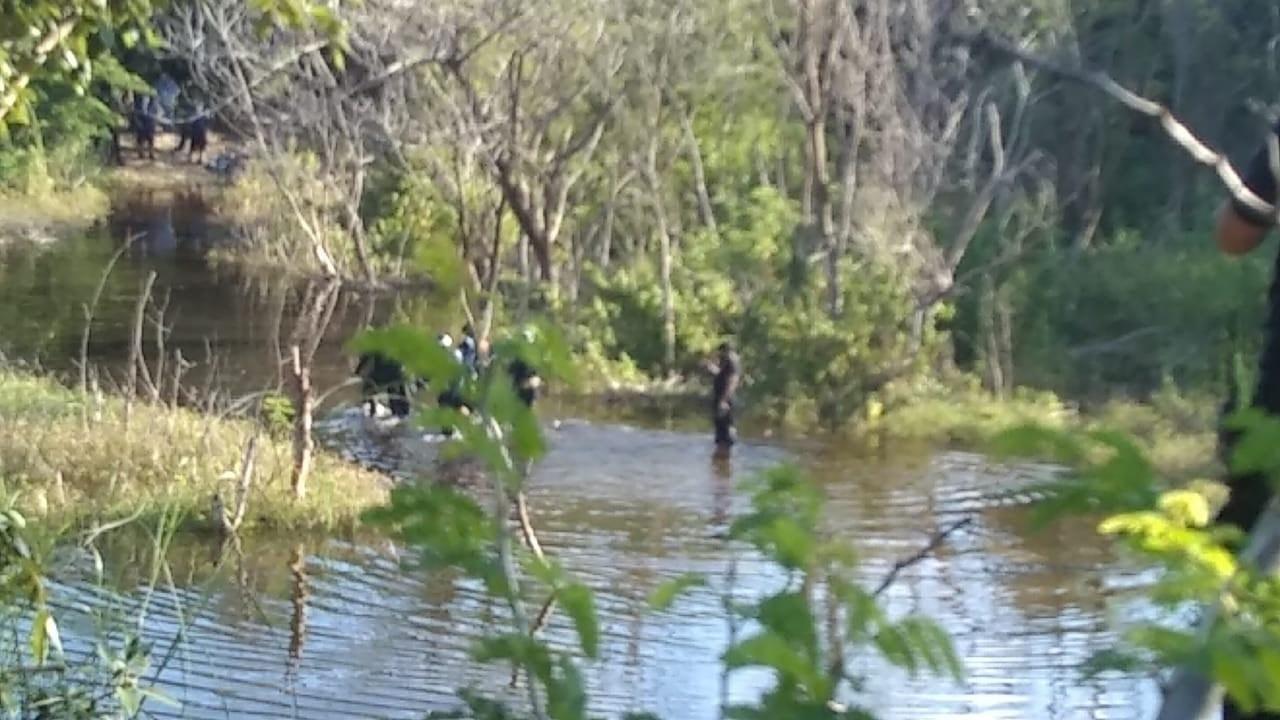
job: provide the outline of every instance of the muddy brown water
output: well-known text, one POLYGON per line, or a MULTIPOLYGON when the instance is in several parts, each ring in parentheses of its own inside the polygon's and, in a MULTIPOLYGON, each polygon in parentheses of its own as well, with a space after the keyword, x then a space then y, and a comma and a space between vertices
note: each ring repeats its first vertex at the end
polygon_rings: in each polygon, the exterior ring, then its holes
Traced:
MULTIPOLYGON (((601 658, 585 665, 594 710, 611 717, 633 710, 653 711, 670 720, 715 718, 723 689, 718 657, 728 637, 718 595, 732 574, 736 594, 747 596, 774 589, 781 576, 746 550, 728 545, 718 533, 746 501, 734 484, 783 458, 797 460, 825 485, 832 524, 861 551, 860 580, 873 585, 934 533, 963 517, 974 519, 936 554, 903 572, 886 596, 893 613, 924 612, 950 631, 968 672, 963 682, 911 677, 867 654, 852 661, 869 681, 856 700, 887 718, 1138 718, 1152 715, 1157 690, 1144 679, 1120 676, 1083 679, 1081 663, 1114 640, 1114 620, 1143 610, 1118 587, 1134 578, 1085 522, 1066 523, 1035 534, 1027 531, 1025 511, 991 499, 1018 479, 974 454, 953 451, 870 458, 818 440, 744 441, 727 465, 712 462, 706 427, 674 411, 623 415, 616 406, 550 401, 540 409, 545 418, 564 418, 534 476, 531 501, 543 544, 597 591, 603 636, 601 658), (707 574, 712 586, 689 593, 667 612, 646 612, 645 597, 661 580, 691 571, 707 574)), ((469 583, 400 566, 407 551, 384 541, 325 538, 261 538, 224 557, 203 538, 179 538, 169 554, 175 586, 144 594, 148 546, 123 535, 106 543, 106 563, 121 594, 110 596, 68 576, 56 589, 71 647, 79 652, 105 607, 131 617, 145 604, 145 635, 155 643, 152 676, 181 707, 148 704, 155 716, 201 718, 415 718, 457 705, 453 690, 468 683, 505 693, 506 670, 478 668, 466 660, 467 643, 502 614, 469 583)), ((78 352, 83 310, 110 256, 128 231, 146 231, 108 280, 90 339, 90 360, 112 369, 123 365, 134 299, 147 270, 155 270, 173 332, 165 346, 197 364, 186 380, 194 388, 213 376, 218 386, 249 393, 275 379, 274 316, 292 301, 206 267, 202 252, 218 235, 196 197, 177 201, 123 203, 104 226, 54 245, 0 247, 0 348, 12 357, 34 358, 53 370, 69 370, 78 352)), ((337 393, 320 428, 327 442, 359 461, 405 471, 408 454, 352 411, 350 394, 337 393)), ((345 297, 317 361, 317 383, 332 386, 349 377, 351 362, 341 345, 371 312, 368 297, 345 297)), ((769 680, 758 672, 740 671, 727 684, 730 700, 750 700, 769 680)), ((566 619, 557 613, 547 631, 557 642, 572 640, 566 619)))

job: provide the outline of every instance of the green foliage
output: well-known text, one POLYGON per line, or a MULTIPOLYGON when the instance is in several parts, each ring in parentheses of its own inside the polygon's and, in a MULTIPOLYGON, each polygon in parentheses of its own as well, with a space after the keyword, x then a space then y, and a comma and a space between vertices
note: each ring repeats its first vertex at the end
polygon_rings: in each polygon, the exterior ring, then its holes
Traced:
POLYGON ((269 393, 261 399, 261 419, 268 432, 277 437, 283 437, 291 431, 295 415, 295 409, 290 399, 281 393, 269 393))
POLYGON ((891 379, 912 378, 933 343, 926 337, 916 362, 910 358, 910 298, 896 271, 872 263, 843 266, 839 275, 841 313, 834 318, 822 309, 827 292, 824 284, 809 282, 785 304, 763 299, 745 311, 740 334, 743 356, 753 380, 752 393, 773 413, 835 428, 867 416, 868 406, 891 379))
MULTIPOLYGON (((138 626, 122 630, 111 622, 104 623, 102 636, 76 638, 90 643, 94 652, 89 659, 73 659, 64 649, 63 629, 49 600, 48 577, 54 538, 36 531, 14 507, 10 498, 0 515, 0 621, 5 641, 0 643, 0 708, 6 718, 56 718, 60 720, 121 720, 140 716, 148 699, 172 705, 176 703, 143 682, 150 668, 150 647, 141 639, 138 626)), ((91 555, 97 569, 96 587, 102 599, 111 598, 104 584, 102 560, 94 543, 103 530, 87 534, 77 550, 91 555)), ((163 557, 174 524, 162 518, 153 545, 157 559, 163 557)), ((94 619, 107 620, 105 614, 94 619)))
MULTIPOLYGON (((913 615, 893 620, 874 594, 847 580, 854 573, 857 558, 846 544, 821 532, 824 499, 820 489, 791 464, 769 469, 749 483, 752 509, 731 524, 730 539, 748 543, 768 560, 788 572, 788 581, 773 593, 748 604, 726 603, 738 619, 753 622, 761 629, 745 638, 735 639, 723 655, 727 671, 758 666, 774 673, 776 684, 756 705, 725 708, 725 718, 803 717, 808 718, 874 718, 869 708, 844 708, 838 699, 844 685, 859 689, 868 679, 850 674, 844 660, 858 647, 873 649, 889 662, 914 674, 922 671, 943 674, 959 681, 964 672, 946 633, 926 618, 913 615), (826 589, 826 602, 836 604, 844 622, 837 628, 823 628, 813 595, 816 588, 826 589)), ((706 582, 695 576, 683 576, 664 583, 651 595, 651 606, 668 607, 677 594, 706 582)))
MULTIPOLYGON (((692 374, 723 337, 733 335, 745 366, 749 393, 761 410, 779 416, 836 427, 861 416, 888 379, 912 375, 913 365, 909 361, 911 299, 898 271, 876 262, 844 263, 839 270, 839 314, 832 315, 827 311, 828 281, 796 255, 801 229, 797 204, 770 187, 756 187, 738 201, 726 201, 726 218, 717 237, 705 232, 692 233, 682 249, 673 280, 677 317, 676 369, 692 374)), ((583 321, 592 337, 612 359, 633 361, 639 370, 656 376, 663 366, 662 295, 655 265, 644 260, 626 271, 593 270, 591 303, 583 321)), ((938 338, 927 327, 920 358, 928 357, 938 338)))
MULTIPOLYGON (((152 48, 160 44, 149 21, 155 12, 163 11, 170 4, 165 0, 76 0, 70 2, 34 1, 0 5, 0 134, 11 125, 23 125, 33 122, 34 94, 30 88, 43 82, 66 83, 78 94, 84 94, 98 75, 99 64, 109 64, 111 55, 134 47, 140 42, 152 48)), ((340 61, 345 41, 345 26, 332 9, 304 0, 254 0, 252 5, 260 26, 265 31, 279 23, 292 28, 315 28, 329 36, 334 59, 340 61)))
MULTIPOLYGON (((1234 355, 1257 356, 1271 258, 1227 258, 1207 243, 1208 231, 1173 236, 1158 246, 1129 230, 1104 239, 1092 250, 1080 252, 1045 245, 1025 251, 1014 266, 997 279, 997 293, 1010 310, 1013 363, 1019 383, 1053 390, 1069 397, 1110 397, 1120 392, 1144 398, 1170 382, 1183 389, 1221 393, 1228 385, 1234 355)), ((982 292, 968 292, 960 298, 957 318, 951 329, 957 341, 957 357, 968 366, 981 367, 977 360, 990 344, 981 327, 982 292)), ((969 259, 975 269, 992 262, 991 252, 978 249, 969 259)))
POLYGON ((455 240, 459 231, 456 211, 448 205, 426 178, 417 174, 397 174, 382 192, 367 198, 362 213, 372 220, 370 233, 371 249, 378 257, 410 268, 409 274, 422 273, 430 276, 443 297, 454 296, 459 290, 458 284, 466 278, 466 271, 455 240))
MULTIPOLYGON (((1080 512, 1103 515, 1097 531, 1113 538, 1131 559, 1158 571, 1158 577, 1142 594, 1167 614, 1194 605, 1221 610, 1217 621, 1206 630, 1174 629, 1165 621, 1141 621, 1123 628, 1120 645, 1097 652, 1085 668, 1086 672, 1159 670, 1183 664, 1207 673, 1244 711, 1280 709, 1280 635, 1274 631, 1280 618, 1280 579, 1240 563, 1234 551, 1241 539, 1238 528, 1213 525, 1214 505, 1200 486, 1165 488, 1151 464, 1129 439, 1117 433, 1099 432, 1081 434, 1026 426, 1004 434, 997 447, 1004 456, 1030 456, 1054 459, 1072 470, 1067 476, 1035 484, 1029 492, 1040 497, 1037 518, 1042 521, 1080 512)), ((1230 462, 1237 471, 1280 475, 1280 421, 1250 411, 1237 413, 1227 422, 1243 434, 1230 462)))

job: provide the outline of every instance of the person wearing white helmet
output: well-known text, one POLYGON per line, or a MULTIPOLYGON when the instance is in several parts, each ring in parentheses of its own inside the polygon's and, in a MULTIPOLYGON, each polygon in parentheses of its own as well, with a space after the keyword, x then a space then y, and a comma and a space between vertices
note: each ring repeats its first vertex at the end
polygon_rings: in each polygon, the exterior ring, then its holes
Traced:
MULTIPOLYGON (((462 378, 458 378, 444 389, 436 398, 439 406, 456 410, 465 415, 469 415, 471 410, 462 393, 462 378)), ((442 347, 452 350, 452 355, 457 362, 465 364, 461 349, 454 347, 453 338, 449 333, 443 332, 438 336, 438 340, 442 347)), ((453 427, 445 427, 442 433, 447 437, 452 436, 454 432, 453 427)))

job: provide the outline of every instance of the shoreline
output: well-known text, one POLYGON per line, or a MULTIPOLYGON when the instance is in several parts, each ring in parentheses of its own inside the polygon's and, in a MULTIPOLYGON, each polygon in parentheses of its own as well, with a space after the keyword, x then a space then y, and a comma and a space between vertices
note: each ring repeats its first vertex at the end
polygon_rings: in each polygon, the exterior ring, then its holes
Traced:
MULTIPOLYGON (((77 528, 136 515, 146 519, 178 511, 183 517, 180 525, 187 530, 217 531, 213 516, 214 495, 232 504, 248 443, 255 434, 254 423, 244 419, 210 415, 192 410, 72 389, 45 375, 0 367, 0 477, 19 508, 34 521, 77 528)), ((288 485, 293 456, 287 437, 262 432, 251 473, 242 534, 269 531, 352 530, 358 527, 360 513, 387 500, 390 484, 384 475, 348 462, 317 446, 305 497, 295 501, 288 485)))
MULTIPOLYGON (((186 408, 125 401, 124 397, 87 395, 39 372, 0 368, 0 477, 33 521, 77 527, 136 514, 150 518, 176 509, 184 514, 183 530, 215 533, 209 503, 214 492, 229 500, 235 490, 235 474, 254 424, 247 420, 214 416, 186 408)), ((1210 477, 1217 463, 1213 428, 1179 420, 1157 405, 1114 400, 1098 412, 1070 414, 1038 399, 995 400, 957 394, 926 399, 889 411, 872 426, 831 431, 794 427, 774 431, 749 414, 740 422, 744 436, 769 441, 806 440, 839 446, 872 456, 907 448, 928 451, 950 449, 984 453, 997 433, 1028 421, 1076 431, 1106 427, 1130 434, 1167 479, 1188 481, 1210 477)), ((313 472, 304 501, 295 502, 287 489, 291 455, 287 437, 264 434, 242 534, 293 532, 356 532, 362 511, 384 502, 393 484, 382 473, 345 459, 318 443, 313 472)), ((644 410, 663 409, 688 432, 711 431, 709 422, 701 429, 696 413, 669 411, 700 399, 694 394, 673 392, 646 394, 631 386, 625 394, 583 391, 557 398, 557 402, 598 403, 598 420, 618 422, 632 409, 645 424, 658 420, 644 410)))

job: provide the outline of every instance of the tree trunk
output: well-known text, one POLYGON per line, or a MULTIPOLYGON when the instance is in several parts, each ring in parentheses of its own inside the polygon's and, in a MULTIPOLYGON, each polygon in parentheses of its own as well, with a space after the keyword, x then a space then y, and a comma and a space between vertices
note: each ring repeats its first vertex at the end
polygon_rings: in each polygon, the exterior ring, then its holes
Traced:
POLYGON ((979 305, 979 333, 983 343, 984 379, 987 390, 998 399, 1004 400, 1005 381, 1001 359, 1000 345, 997 333, 997 316, 994 283, 989 273, 984 273, 981 280, 981 299, 979 305))
POLYGON ((291 489, 296 500, 305 497, 306 484, 313 460, 314 442, 312 435, 314 404, 310 364, 303 362, 301 350, 295 343, 291 349, 295 415, 293 445, 293 466, 291 478, 291 489))

